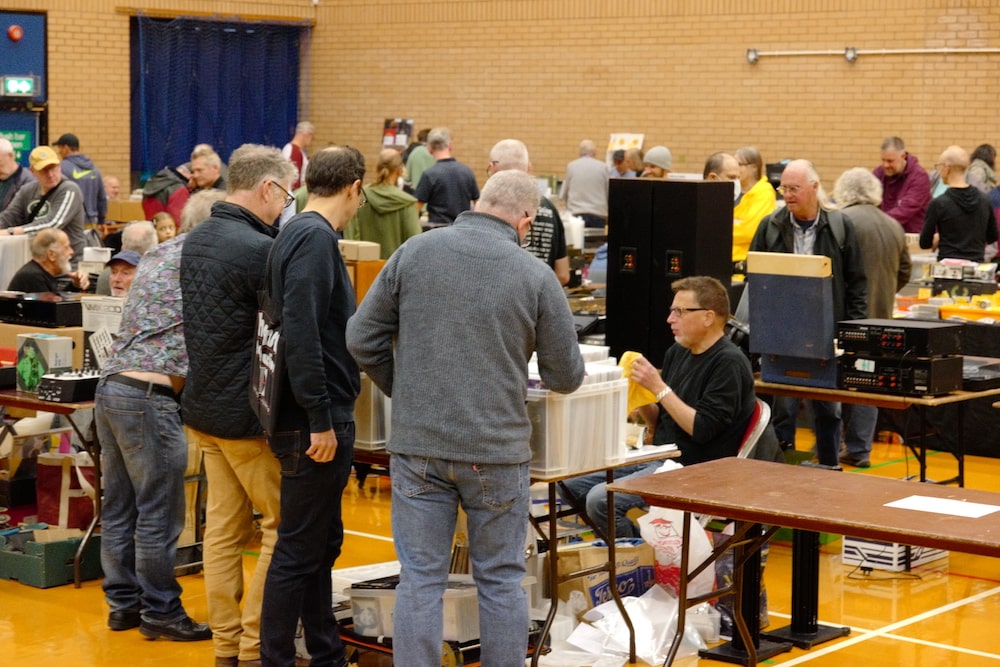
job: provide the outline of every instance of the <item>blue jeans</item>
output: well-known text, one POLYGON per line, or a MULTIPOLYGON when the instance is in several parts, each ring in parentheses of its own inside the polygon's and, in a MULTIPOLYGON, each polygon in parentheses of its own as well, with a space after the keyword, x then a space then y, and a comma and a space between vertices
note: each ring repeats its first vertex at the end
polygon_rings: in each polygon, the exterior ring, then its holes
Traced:
POLYGON ((878 419, 878 408, 873 406, 859 405, 847 405, 844 409, 844 436, 845 450, 853 459, 869 459, 878 419))
POLYGON ((459 505, 468 516, 469 554, 478 593, 481 663, 490 667, 524 667, 529 621, 526 596, 521 584, 525 575, 525 545, 530 498, 528 464, 474 464, 415 456, 392 454, 390 463, 392 487, 392 526, 397 555, 401 564, 401 578, 395 597, 393 664, 397 667, 426 667, 440 664, 443 635, 443 597, 447 584, 451 550, 459 505))
MULTIPOLYGON (((592 523, 602 531, 606 531, 608 516, 606 488, 606 473, 598 472, 564 480, 559 486, 560 496, 568 502, 584 505, 588 517, 592 523), (567 496, 572 496, 572 502, 567 496)), ((638 527, 628 519, 627 512, 636 507, 646 508, 646 503, 638 496, 618 492, 615 496, 616 538, 640 537, 638 527)), ((615 481, 644 476, 656 470, 663 462, 652 464, 636 464, 615 469, 614 476, 615 481)))
POLYGON ((334 429, 338 443, 334 460, 319 464, 304 454, 310 446, 309 422, 304 419, 297 430, 277 432, 268 442, 281 467, 281 520, 278 526, 277 539, 265 582, 260 627, 262 664, 277 667, 292 667, 295 659, 294 639, 298 618, 302 620, 307 648, 313 667, 346 666, 345 651, 333 613, 331 571, 343 545, 342 494, 348 481, 352 462, 355 431, 354 422, 335 424, 334 429))
MULTIPOLYGON (((841 412, 841 404, 837 402, 819 401, 810 401, 813 415, 813 428, 816 439, 816 452, 819 463, 823 465, 838 466, 842 427, 841 412)), ((796 423, 799 406, 799 399, 775 395, 772 406, 772 422, 779 440, 794 443, 796 423)))
POLYGON ((101 560, 104 572, 103 589, 111 611, 140 610, 144 620, 171 623, 187 617, 180 599, 182 589, 174 574, 177 543, 185 522, 184 476, 189 456, 177 400, 118 383, 102 380, 96 392, 95 422, 101 449, 103 489, 101 560))

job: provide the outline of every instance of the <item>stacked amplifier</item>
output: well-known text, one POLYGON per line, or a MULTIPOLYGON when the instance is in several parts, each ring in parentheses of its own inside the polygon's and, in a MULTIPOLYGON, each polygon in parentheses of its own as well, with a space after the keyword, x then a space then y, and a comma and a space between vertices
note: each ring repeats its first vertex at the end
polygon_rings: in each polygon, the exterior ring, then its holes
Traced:
POLYGON ((839 388, 865 392, 912 396, 936 395, 945 394, 962 388, 963 361, 961 355, 962 324, 958 323, 892 319, 864 319, 838 322, 838 341, 844 352, 838 361, 839 388))

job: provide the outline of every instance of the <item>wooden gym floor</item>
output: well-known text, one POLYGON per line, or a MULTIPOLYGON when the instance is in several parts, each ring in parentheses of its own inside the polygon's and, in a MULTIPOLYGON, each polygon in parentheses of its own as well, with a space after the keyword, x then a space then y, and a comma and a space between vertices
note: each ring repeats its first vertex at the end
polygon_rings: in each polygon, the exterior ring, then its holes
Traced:
MULTIPOLYGON (((819 622, 852 627, 851 635, 804 651, 796 649, 772 658, 765 664, 819 667, 918 665, 932 667, 1000 667, 1000 560, 954 553, 943 559, 915 568, 911 574, 873 570, 870 575, 841 564, 840 539, 824 545, 821 565, 819 622)), ((148 667, 184 665, 210 667, 214 662, 210 641, 189 644, 144 640, 137 631, 111 632, 106 627, 107 612, 99 581, 85 582, 79 591, 70 585, 44 590, 0 580, 0 652, 6 665, 58 665, 62 667, 148 667)), ((343 507, 349 532, 338 568, 394 560, 389 517, 390 486, 387 477, 370 476, 363 491, 352 481, 343 507)), ((791 544, 779 542, 772 545, 765 573, 772 629, 789 623, 791 544)), ((849 469, 844 474, 864 474, 902 478, 917 472, 917 464, 902 444, 875 443, 870 470, 849 469)), ((1000 489, 1000 459, 967 457, 967 487, 989 490, 1000 489)), ((196 620, 207 619, 203 578, 199 573, 182 577, 185 607, 196 620)), ((941 479, 955 474, 951 455, 939 453, 930 456, 929 477, 941 479)), ((682 666, 725 664, 690 657, 677 662, 682 666)), ((249 549, 244 564, 252 569, 256 557, 249 549)))

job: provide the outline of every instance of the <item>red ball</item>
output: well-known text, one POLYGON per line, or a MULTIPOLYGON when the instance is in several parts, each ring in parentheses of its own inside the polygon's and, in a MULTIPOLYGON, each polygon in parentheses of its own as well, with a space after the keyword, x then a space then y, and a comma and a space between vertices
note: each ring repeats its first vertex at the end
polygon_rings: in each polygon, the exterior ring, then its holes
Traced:
POLYGON ((18 25, 10 25, 7 30, 7 35, 11 41, 17 42, 21 40, 24 34, 23 28, 18 25))

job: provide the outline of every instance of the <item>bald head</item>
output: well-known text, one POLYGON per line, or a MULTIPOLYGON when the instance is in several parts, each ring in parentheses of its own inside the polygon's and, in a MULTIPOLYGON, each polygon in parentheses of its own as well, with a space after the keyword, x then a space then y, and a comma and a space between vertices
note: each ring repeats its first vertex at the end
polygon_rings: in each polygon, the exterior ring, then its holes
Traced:
POLYGON ((949 187, 960 188, 969 187, 965 175, 970 163, 969 153, 959 146, 953 145, 945 149, 940 155, 936 168, 942 179, 949 187))

